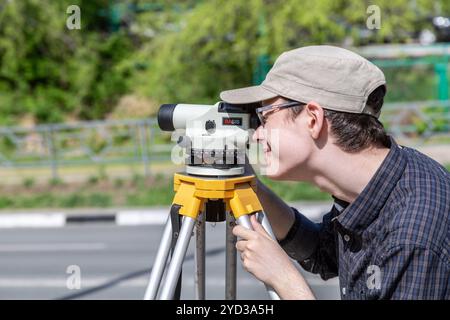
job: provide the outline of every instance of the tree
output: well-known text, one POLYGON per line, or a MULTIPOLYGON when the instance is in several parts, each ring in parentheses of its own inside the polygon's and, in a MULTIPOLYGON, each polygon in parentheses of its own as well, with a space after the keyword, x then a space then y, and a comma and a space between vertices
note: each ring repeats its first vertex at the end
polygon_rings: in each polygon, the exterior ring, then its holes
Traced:
POLYGON ((435 1, 417 0, 377 0, 381 15, 381 29, 369 31, 366 26, 367 8, 373 1, 347 0, 159 0, 154 1, 140 0, 0 0, 0 123, 14 123, 26 114, 31 115, 39 122, 63 122, 66 118, 99 119, 111 112, 122 95, 131 94, 148 97, 159 102, 214 103, 221 90, 257 83, 254 73, 269 64, 283 51, 310 44, 342 44, 350 39, 355 46, 367 43, 406 42, 422 27, 426 17, 432 14, 450 15, 450 2, 442 0, 435 1), (78 5, 81 9, 81 30, 66 29, 67 9, 68 5, 78 5))
POLYGON ((132 49, 131 40, 124 31, 111 34, 106 33, 100 22, 95 29, 95 21, 99 21, 98 13, 108 1, 71 1, 27 0, 28 1, 6 1, 0 13, 0 112, 3 123, 14 122, 25 114, 32 114, 38 122, 62 122, 67 115, 88 119, 101 118, 114 107, 115 101, 127 91, 126 80, 129 71, 120 66, 121 61, 126 58, 132 49), (82 7, 82 30, 68 30, 66 26, 66 8, 74 2, 82 7))
MULTIPOLYGON (((253 84, 252 75, 257 66, 258 58, 262 55, 269 55, 271 63, 283 51, 306 45, 319 44, 341 44, 351 36, 354 46, 367 42, 402 42, 409 41, 426 16, 434 12, 435 2, 428 1, 384 0, 377 1, 381 12, 382 29, 371 31, 368 39, 364 36, 367 32, 366 21, 368 17, 366 9, 373 2, 356 0, 321 0, 309 1, 287 0, 280 1, 272 0, 212 0, 198 2, 194 8, 182 14, 175 14, 168 12, 140 16, 139 24, 144 25, 159 26, 153 33, 153 41, 144 44, 132 58, 148 68, 137 73, 132 87, 140 94, 148 95, 162 102, 214 103, 218 98, 219 92, 226 89, 253 84)), ((449 6, 445 1, 440 1, 444 10, 448 10, 449 6)))

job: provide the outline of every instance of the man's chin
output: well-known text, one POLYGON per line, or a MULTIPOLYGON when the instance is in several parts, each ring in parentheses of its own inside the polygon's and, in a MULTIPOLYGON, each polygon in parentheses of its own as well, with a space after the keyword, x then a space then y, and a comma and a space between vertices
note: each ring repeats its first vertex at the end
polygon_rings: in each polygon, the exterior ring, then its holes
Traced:
POLYGON ((262 168, 262 174, 267 177, 273 180, 277 180, 281 181, 292 180, 292 173, 289 171, 281 167, 278 161, 269 161, 266 166, 262 168))
POLYGON ((265 166, 262 173, 267 177, 273 180, 282 180, 285 178, 285 174, 279 170, 279 167, 276 167, 271 164, 266 166, 265 166))

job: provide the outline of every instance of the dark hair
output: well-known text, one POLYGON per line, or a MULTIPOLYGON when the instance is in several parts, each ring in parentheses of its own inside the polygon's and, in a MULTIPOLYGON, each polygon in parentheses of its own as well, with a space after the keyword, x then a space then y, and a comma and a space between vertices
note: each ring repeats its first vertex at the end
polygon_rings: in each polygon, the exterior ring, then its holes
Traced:
MULTIPOLYGON (((373 116, 366 114, 359 114, 336 111, 324 109, 325 118, 329 120, 331 131, 336 140, 336 144, 343 150, 350 153, 355 153, 370 147, 389 147, 390 140, 381 122, 373 116)), ((386 89, 384 85, 376 88, 369 96, 366 104, 371 107, 377 113, 381 110, 384 100, 386 89)), ((300 106, 291 108, 291 115, 294 118, 300 114, 306 104, 300 106)))

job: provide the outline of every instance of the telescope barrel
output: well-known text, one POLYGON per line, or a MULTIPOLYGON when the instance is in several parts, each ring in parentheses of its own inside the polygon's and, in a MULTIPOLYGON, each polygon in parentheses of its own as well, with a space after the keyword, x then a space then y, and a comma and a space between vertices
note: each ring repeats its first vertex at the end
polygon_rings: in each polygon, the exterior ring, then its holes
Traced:
POLYGON ((197 119, 207 112, 213 108, 213 105, 207 105, 185 104, 164 104, 160 106, 157 118, 159 127, 164 131, 173 131, 177 129, 186 129, 187 122, 193 119, 197 119))

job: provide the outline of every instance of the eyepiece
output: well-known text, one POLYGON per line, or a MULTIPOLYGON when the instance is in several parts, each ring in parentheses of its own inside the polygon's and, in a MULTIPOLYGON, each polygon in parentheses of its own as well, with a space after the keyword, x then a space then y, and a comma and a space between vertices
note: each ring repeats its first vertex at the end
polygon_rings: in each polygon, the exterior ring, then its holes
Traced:
POLYGON ((160 107, 157 118, 158 120, 158 124, 161 130, 166 131, 173 131, 175 130, 173 122, 173 114, 177 104, 164 104, 160 106, 160 107))

